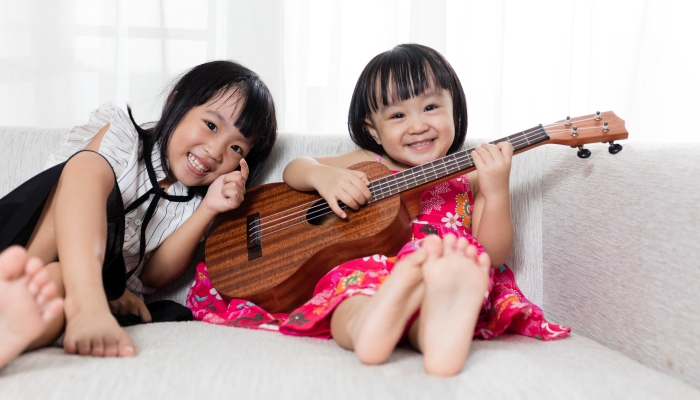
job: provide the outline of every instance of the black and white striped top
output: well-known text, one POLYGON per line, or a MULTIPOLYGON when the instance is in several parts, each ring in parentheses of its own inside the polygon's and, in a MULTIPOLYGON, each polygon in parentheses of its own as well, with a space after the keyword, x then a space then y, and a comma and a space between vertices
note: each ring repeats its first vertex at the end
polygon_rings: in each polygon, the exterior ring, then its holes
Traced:
MULTIPOLYGON (((99 151, 110 163, 115 173, 125 208, 152 188, 149 179, 144 160, 138 160, 139 141, 138 134, 127 113, 111 103, 107 103, 91 113, 89 124, 75 127, 63 138, 61 149, 48 159, 45 169, 66 161, 74 153, 86 147, 89 142, 105 125, 110 124, 109 130, 103 138, 99 151)), ((140 279, 141 270, 153 251, 192 214, 201 201, 201 197, 196 196, 186 202, 173 202, 161 198, 146 230, 146 248, 143 260, 139 265, 139 256, 142 222, 150 201, 144 202, 125 216, 125 232, 123 252, 127 273, 136 269, 127 282, 127 288, 137 295, 152 293, 154 289, 143 285, 140 279)), ((166 177, 161 165, 160 152, 156 146, 152 154, 153 166, 158 182, 166 177)), ((188 195, 188 188, 179 182, 175 182, 167 190, 168 195, 183 196, 188 195)))

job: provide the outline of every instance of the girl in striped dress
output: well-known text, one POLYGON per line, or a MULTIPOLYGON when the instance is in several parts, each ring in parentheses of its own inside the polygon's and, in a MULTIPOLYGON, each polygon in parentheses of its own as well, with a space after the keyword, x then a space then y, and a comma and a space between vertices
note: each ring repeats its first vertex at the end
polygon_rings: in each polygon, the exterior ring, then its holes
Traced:
MULTIPOLYGON (((209 224, 217 214, 237 208, 243 200, 247 181, 255 179, 270 154, 276 135, 275 108, 269 90, 255 73, 235 62, 215 61, 194 67, 182 76, 169 93, 159 122, 146 127, 139 126, 132 116, 109 102, 92 113, 88 124, 72 129, 64 139, 60 152, 49 159, 46 170, 23 184, 0 200, 0 251, 14 245, 25 246, 28 256, 43 263, 59 297, 63 298, 64 312, 22 334, 21 340, 10 340, 0 331, 4 343, 12 343, 15 353, 51 344, 63 333, 63 346, 67 353, 98 356, 131 356, 135 354, 134 344, 119 324, 134 323, 118 315, 129 314, 142 321, 192 319, 187 308, 168 312, 146 308, 142 295, 170 282, 183 272, 209 224)), ((10 321, 13 326, 23 326, 30 323, 13 313, 10 321)), ((0 319, 11 318, 3 309, 7 305, 0 302, 0 319)))

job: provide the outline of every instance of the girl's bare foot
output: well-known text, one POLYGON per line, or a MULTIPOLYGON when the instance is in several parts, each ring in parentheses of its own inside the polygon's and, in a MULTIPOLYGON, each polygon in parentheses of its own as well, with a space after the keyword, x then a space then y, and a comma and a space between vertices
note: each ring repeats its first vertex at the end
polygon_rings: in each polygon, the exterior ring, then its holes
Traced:
POLYGON ((402 336, 408 321, 418 308, 422 300, 424 291, 422 265, 427 258, 428 254, 424 249, 420 249, 396 263, 388 278, 384 282, 375 295, 364 302, 358 312, 358 316, 351 323, 349 330, 353 349, 362 362, 368 364, 378 364, 386 361, 393 351, 402 336))
POLYGON ((477 248, 468 244, 465 238, 456 239, 453 235, 448 235, 443 238, 441 254, 437 257, 429 257, 423 266, 423 275, 425 286, 425 294, 421 307, 418 336, 421 350, 424 356, 424 364, 427 374, 449 376, 459 373, 467 357, 479 313, 488 289, 490 260, 486 252, 477 257, 477 248))
POLYGON ((51 281, 40 260, 36 258, 28 259, 26 251, 22 248, 15 246, 0 253, 0 342, 2 346, 0 350, 0 369, 17 356, 44 332, 49 321, 62 312, 63 301, 59 298, 54 298, 56 294, 56 287, 51 281))
POLYGON ((98 305, 92 307, 83 305, 77 311, 69 310, 68 305, 66 315, 67 319, 63 345, 66 352, 70 354, 90 355, 100 357, 129 357, 135 355, 135 347, 132 340, 119 325, 105 304, 103 308, 98 305))

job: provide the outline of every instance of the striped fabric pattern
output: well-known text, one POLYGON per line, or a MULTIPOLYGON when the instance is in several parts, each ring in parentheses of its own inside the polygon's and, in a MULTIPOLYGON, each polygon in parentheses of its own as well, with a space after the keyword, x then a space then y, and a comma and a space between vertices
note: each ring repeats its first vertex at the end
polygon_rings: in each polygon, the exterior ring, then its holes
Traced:
MULTIPOLYGON (((137 131, 126 113, 112 103, 107 103, 91 113, 88 124, 73 128, 62 140, 60 150, 48 159, 45 169, 66 161, 71 155, 87 146, 90 141, 104 125, 111 124, 103 139, 99 151, 110 163, 116 175, 125 209, 151 188, 144 160, 138 160, 138 154, 140 145, 137 131)), ((141 272, 151 253, 191 215, 202 200, 196 196, 187 202, 171 202, 165 199, 159 201, 155 212, 146 230, 146 249, 143 261, 139 264, 139 245, 141 238, 141 225, 150 201, 145 202, 125 216, 125 232, 123 252, 127 273, 136 269, 127 282, 127 288, 137 295, 152 293, 154 289, 144 285, 140 279, 141 272)), ((154 170, 159 181, 166 177, 162 167, 159 148, 155 146, 152 156, 154 170)), ((185 196, 188 192, 188 188, 180 182, 176 182, 167 189, 168 195, 185 196)))

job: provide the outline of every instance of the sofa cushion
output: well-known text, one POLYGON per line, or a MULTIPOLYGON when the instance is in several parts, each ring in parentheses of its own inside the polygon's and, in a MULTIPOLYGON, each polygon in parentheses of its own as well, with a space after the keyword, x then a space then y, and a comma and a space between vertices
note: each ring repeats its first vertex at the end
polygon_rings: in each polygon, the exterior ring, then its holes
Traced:
POLYGON ((332 340, 283 336, 278 333, 217 326, 196 322, 155 324, 125 328, 137 345, 138 352, 135 358, 109 359, 66 355, 61 348, 48 348, 21 356, 0 372, 0 398, 7 399, 156 399, 279 398, 302 399, 469 399, 480 398, 503 399, 615 399, 624 398, 647 399, 688 399, 700 397, 700 392, 683 383, 640 364, 591 340, 575 334, 565 339, 547 342, 510 334, 492 341, 475 341, 462 373, 449 379, 425 375, 420 354, 408 348, 397 349, 386 364, 375 366, 363 366, 354 354, 341 348, 332 340))

